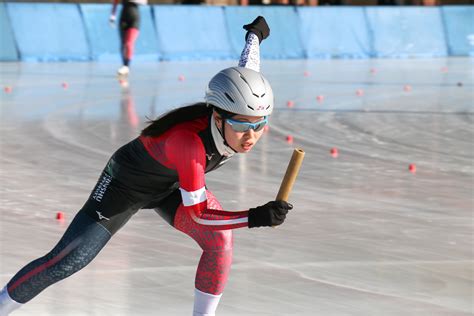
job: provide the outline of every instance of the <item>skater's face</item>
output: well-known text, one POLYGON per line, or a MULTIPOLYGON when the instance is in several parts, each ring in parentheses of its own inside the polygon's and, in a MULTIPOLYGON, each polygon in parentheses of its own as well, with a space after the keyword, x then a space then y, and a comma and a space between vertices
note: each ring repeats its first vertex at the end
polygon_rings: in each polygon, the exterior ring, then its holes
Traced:
POLYGON ((225 137, 227 142, 233 149, 239 153, 246 153, 250 151, 263 134, 264 128, 267 122, 267 118, 262 116, 254 116, 236 115, 229 119, 223 120, 215 111, 214 115, 218 129, 222 130, 223 125, 225 129, 225 137))

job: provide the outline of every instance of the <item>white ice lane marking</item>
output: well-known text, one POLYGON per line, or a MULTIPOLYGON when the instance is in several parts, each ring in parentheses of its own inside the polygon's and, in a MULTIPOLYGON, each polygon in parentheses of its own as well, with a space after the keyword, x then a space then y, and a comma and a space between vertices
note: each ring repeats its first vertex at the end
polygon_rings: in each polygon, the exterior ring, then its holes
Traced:
MULTIPOLYGON (((320 268, 347 267, 352 267, 365 266, 369 267, 384 266, 407 266, 431 264, 474 264, 474 260, 426 260, 400 261, 393 260, 389 261, 339 261, 317 262, 291 263, 284 263, 278 264, 262 261, 251 261, 243 263, 236 263, 232 265, 232 270, 245 270, 260 269, 264 266, 271 267, 283 270, 311 267, 320 268)), ((140 267, 129 267, 122 269, 101 269, 97 267, 94 269, 94 273, 106 274, 119 273, 136 272, 187 271, 195 271, 197 266, 193 264, 191 265, 140 267)), ((7 273, 0 273, 2 277, 10 276, 13 274, 7 273)))
MULTIPOLYGON (((330 268, 342 266, 347 267, 348 265, 363 266, 365 267, 374 265, 375 266, 385 265, 392 266, 406 266, 432 264, 465 264, 472 265, 474 261, 470 260, 446 260, 438 261, 421 260, 417 261, 405 261, 366 262, 361 261, 349 262, 336 262, 314 263, 292 264, 279 264, 264 262, 260 262, 256 265, 261 267, 263 265, 276 268, 282 270, 288 270, 294 272, 300 277, 307 280, 335 287, 369 294, 379 296, 396 298, 398 299, 440 307, 459 312, 471 312, 468 305, 466 309, 447 305, 448 304, 435 303, 428 299, 416 299, 412 297, 403 296, 392 293, 381 292, 385 290, 385 289, 378 288, 374 290, 364 288, 321 279, 309 276, 303 272, 298 270, 298 268, 307 267, 326 267, 330 268)), ((388 288, 386 291, 391 291, 388 288)))
MULTIPOLYGON (((53 137, 59 141, 77 148, 103 156, 110 156, 111 152, 106 150, 102 150, 98 148, 94 148, 87 145, 81 143, 75 139, 74 130, 73 133, 67 133, 67 131, 71 131, 67 125, 67 121, 65 120, 58 119, 62 113, 69 111, 75 107, 77 107, 80 105, 72 105, 70 106, 66 106, 55 112, 50 113, 42 122, 43 128, 53 137)), ((95 104, 104 103, 104 98, 99 101, 95 102, 89 102, 88 106, 95 104)))

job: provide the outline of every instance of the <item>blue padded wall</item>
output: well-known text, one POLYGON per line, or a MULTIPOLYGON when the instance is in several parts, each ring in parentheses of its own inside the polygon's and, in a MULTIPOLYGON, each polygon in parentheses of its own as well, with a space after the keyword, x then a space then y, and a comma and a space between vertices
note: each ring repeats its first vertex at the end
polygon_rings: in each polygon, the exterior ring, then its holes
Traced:
POLYGON ((446 32, 448 47, 450 55, 459 56, 463 56, 467 55, 474 56, 474 6, 449 6, 442 8, 446 32))
POLYGON ((232 57, 232 52, 229 43, 223 11, 223 7, 193 6, 175 6, 162 5, 158 6, 154 6, 153 9, 161 57, 166 60, 203 59, 220 59, 232 57))
MULTIPOLYGON (((88 36, 92 59, 102 61, 120 61, 120 38, 118 25, 121 10, 121 6, 118 7, 117 14, 117 20, 114 28, 109 23, 109 19, 112 6, 99 4, 81 4, 80 6, 88 36)), ((136 42, 133 60, 158 60, 159 55, 158 51, 156 35, 152 20, 151 6, 140 6, 140 19, 141 23, 139 36, 136 42)))
MULTIPOLYGON (((192 6, 160 5, 156 6, 140 6, 141 20, 140 34, 135 45, 134 61, 149 60, 238 59, 244 44, 245 31, 241 28, 259 15, 265 16, 271 28, 271 36, 262 43, 261 58, 306 58, 432 57, 447 56, 474 56, 474 6, 420 7, 342 7, 238 6, 219 7, 215 6, 192 6)), ((119 28, 111 28, 108 21, 112 4, 67 4, 11 3, 0 3, 0 60, 54 61, 59 60, 109 60, 120 62, 119 28)))
POLYGON ((135 55, 134 59, 141 60, 158 60, 160 56, 159 57, 159 52, 158 41, 151 6, 140 6, 140 17, 141 21, 140 28, 140 33, 135 46, 135 55))
POLYGON ((371 40, 368 29, 363 7, 322 7, 317 9, 309 7, 299 7, 298 12, 300 20, 300 31, 307 58, 328 58, 332 57, 351 58, 368 58, 372 55, 371 40))
POLYGON ((247 7, 237 6, 224 8, 227 25, 234 56, 239 56, 243 48, 245 41, 245 31, 242 26, 253 21, 253 19, 260 15, 264 16, 271 29, 270 37, 262 43, 261 57, 266 58, 304 58, 304 52, 299 33, 299 21, 296 10, 292 7, 274 7, 252 6, 247 7))
POLYGON ((92 59, 102 61, 107 60, 120 61, 120 47, 119 32, 117 27, 113 28, 109 25, 109 18, 111 10, 111 5, 93 4, 81 4, 80 6, 88 39, 90 50, 90 55, 92 59))
POLYGON ((440 9, 437 7, 367 7, 366 11, 369 27, 373 37, 374 57, 426 57, 447 56, 446 44, 440 9))
POLYGON ((13 32, 11 27, 9 18, 7 13, 6 8, 4 3, 0 3, 0 60, 5 61, 14 61, 18 60, 18 53, 16 47, 15 40, 13 36, 13 32))
POLYGON ((59 60, 87 60, 89 55, 87 42, 81 17, 77 6, 73 4, 44 4, 22 3, 8 3, 7 8, 20 56, 22 60, 34 60, 38 61, 59 60))

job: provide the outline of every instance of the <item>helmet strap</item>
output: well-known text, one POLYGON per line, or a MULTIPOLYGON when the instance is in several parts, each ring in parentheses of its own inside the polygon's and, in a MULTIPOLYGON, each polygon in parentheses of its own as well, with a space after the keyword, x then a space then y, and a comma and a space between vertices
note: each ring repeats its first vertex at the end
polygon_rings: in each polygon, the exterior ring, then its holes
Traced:
POLYGON ((217 149, 220 154, 221 155, 229 157, 235 154, 236 152, 233 148, 228 145, 221 130, 222 129, 218 127, 217 121, 215 118, 215 114, 211 113, 210 120, 212 137, 214 142, 217 149))
POLYGON ((222 131, 221 134, 223 138, 224 142, 224 146, 225 145, 235 152, 235 153, 239 153, 227 143, 225 135, 225 129, 226 119, 222 118, 222 129, 221 127, 222 131))

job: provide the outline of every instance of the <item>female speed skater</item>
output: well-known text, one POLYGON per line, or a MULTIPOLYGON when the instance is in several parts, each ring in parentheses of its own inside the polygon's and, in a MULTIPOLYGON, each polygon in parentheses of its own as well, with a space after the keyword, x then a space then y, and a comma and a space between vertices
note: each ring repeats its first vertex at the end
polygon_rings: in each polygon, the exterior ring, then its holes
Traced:
POLYGON ((140 209, 153 209, 173 227, 194 239, 203 250, 195 278, 193 316, 214 315, 228 279, 233 253, 233 229, 281 225, 292 205, 284 201, 271 201, 261 206, 241 211, 224 211, 216 198, 206 187, 205 174, 220 167, 237 153, 248 153, 261 137, 269 116, 273 110, 273 94, 270 84, 260 72, 259 44, 268 36, 270 31, 263 17, 259 17, 243 28, 247 30, 245 46, 238 66, 222 70, 209 81, 204 102, 176 109, 164 114, 149 124, 138 137, 116 151, 109 160, 89 198, 77 214, 56 246, 44 256, 33 261, 21 269, 6 285, 0 293, 0 316, 4 316, 28 302, 46 288, 80 270, 90 263, 118 230, 140 209))
MULTIPOLYGON (((135 42, 139 35, 140 19, 140 14, 138 6, 147 4, 147 0, 122 0, 122 8, 119 20, 119 28, 121 56, 123 65, 118 69, 117 74, 120 76, 127 76, 129 73, 129 66, 134 53, 135 42)), ((116 11, 119 0, 113 0, 113 5, 109 21, 111 25, 115 25, 116 17, 116 11)))

